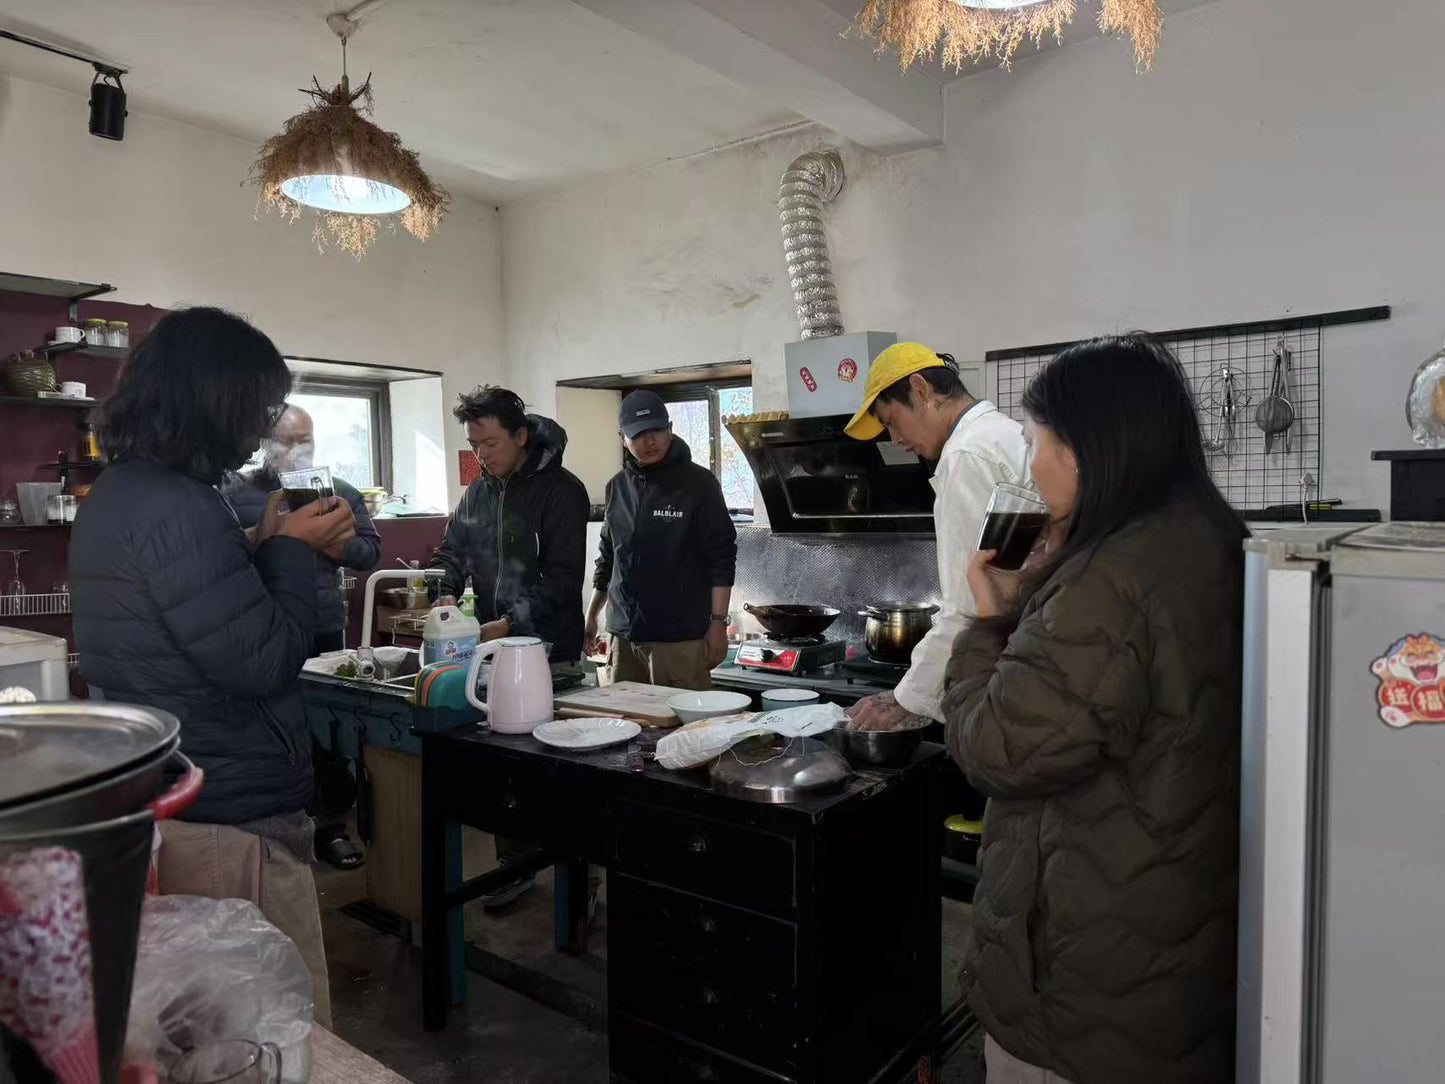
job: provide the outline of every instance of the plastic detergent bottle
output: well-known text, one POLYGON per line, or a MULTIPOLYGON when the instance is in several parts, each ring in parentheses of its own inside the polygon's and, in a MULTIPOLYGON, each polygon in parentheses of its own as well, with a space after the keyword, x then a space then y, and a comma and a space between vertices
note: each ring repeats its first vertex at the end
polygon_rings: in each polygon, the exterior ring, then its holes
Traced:
POLYGON ((472 588, 468 586, 462 596, 458 603, 458 607, 465 616, 470 617, 475 617, 475 609, 476 599, 475 594, 472 588))
POLYGON ((456 606, 443 606, 432 609, 424 622, 421 660, 423 666, 438 662, 469 663, 479 644, 480 626, 477 620, 464 614, 456 606))

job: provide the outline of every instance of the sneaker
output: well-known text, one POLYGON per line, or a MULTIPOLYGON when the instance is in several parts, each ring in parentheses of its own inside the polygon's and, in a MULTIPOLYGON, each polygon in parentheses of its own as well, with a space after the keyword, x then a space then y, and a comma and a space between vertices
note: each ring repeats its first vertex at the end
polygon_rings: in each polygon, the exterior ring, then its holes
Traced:
POLYGON ((528 874, 478 897, 485 910, 497 910, 510 905, 536 885, 535 874, 528 874))

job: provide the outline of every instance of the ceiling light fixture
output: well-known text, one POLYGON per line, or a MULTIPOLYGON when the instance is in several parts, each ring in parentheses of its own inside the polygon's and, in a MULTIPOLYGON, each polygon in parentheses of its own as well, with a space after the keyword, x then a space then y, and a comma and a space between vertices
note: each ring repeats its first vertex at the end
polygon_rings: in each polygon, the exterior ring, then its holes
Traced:
MULTIPOLYGON (((878 52, 892 46, 899 50, 901 67, 905 69, 921 58, 929 60, 940 54, 943 64, 960 71, 964 64, 996 58, 1008 69, 1016 50, 1027 39, 1038 48, 1047 34, 1061 42, 1064 27, 1073 20, 1078 0, 867 0, 853 23, 853 31, 876 38, 878 52)), ((1133 40, 1136 70, 1150 70, 1162 32, 1163 18, 1157 0, 1099 0, 1098 24, 1102 33, 1127 33, 1133 40)))
POLYGON ((118 141, 124 138, 125 120, 127 116, 125 92, 120 79, 129 69, 112 62, 68 47, 59 45, 0 27, 0 38, 92 65, 95 73, 91 89, 89 127, 90 134, 118 141))
POLYGON ((402 146, 399 135, 383 130, 360 114, 372 111, 371 77, 353 91, 347 72, 346 44, 358 25, 353 16, 380 5, 372 0, 348 12, 328 16, 328 25, 341 40, 343 71, 341 82, 329 91, 313 78, 313 88, 301 90, 315 101, 309 109, 289 119, 281 132, 263 143, 252 169, 251 179, 260 187, 259 208, 275 210, 294 222, 309 207, 317 213, 313 237, 323 250, 328 240, 360 259, 375 239, 380 224, 394 229, 397 223, 424 242, 446 214, 451 196, 427 176, 415 153, 402 146))

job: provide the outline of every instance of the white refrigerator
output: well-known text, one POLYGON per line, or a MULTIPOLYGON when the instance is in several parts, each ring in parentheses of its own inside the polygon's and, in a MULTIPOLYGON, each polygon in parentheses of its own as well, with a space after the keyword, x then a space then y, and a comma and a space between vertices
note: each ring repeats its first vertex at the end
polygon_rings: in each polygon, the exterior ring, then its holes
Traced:
POLYGON ((1237 1080, 1244 1084, 1437 1084, 1445 1079, 1445 524, 1389 523, 1366 528, 1330 527, 1271 530, 1247 542, 1242 770, 1242 831, 1237 1080))

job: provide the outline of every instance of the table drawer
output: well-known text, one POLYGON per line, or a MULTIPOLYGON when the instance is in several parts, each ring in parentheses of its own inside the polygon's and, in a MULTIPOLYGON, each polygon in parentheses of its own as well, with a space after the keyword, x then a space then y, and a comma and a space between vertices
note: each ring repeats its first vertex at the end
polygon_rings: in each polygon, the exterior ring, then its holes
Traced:
POLYGON ((642 878, 774 915, 791 916, 795 907, 793 843, 790 839, 668 809, 622 800, 613 806, 611 851, 613 868, 642 878))
POLYGON ((609 1019, 609 1051, 610 1079, 613 1084, 790 1084, 796 1078, 773 1073, 614 1012, 609 1019))
POLYGON ((788 1071, 797 1067, 798 1021, 796 998, 796 943, 794 927, 786 922, 617 875, 609 880, 609 956, 616 962, 609 977, 609 1004, 617 1010, 777 1071, 788 1071), (627 960, 647 961, 647 966, 620 966, 627 960))
POLYGON ((602 829, 581 827, 595 823, 595 816, 583 810, 588 799, 577 787, 565 785, 547 763, 512 757, 464 757, 455 762, 439 764, 448 812, 464 824, 537 846, 565 848, 593 859, 601 858, 603 842, 602 829))

